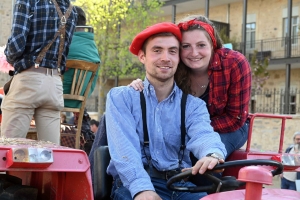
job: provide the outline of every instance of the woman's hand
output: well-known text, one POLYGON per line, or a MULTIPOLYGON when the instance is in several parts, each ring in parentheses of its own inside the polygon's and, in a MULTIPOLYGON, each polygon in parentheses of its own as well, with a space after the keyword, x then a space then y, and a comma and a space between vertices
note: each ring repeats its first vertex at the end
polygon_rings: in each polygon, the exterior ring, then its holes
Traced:
POLYGON ((141 92, 144 88, 143 81, 142 80, 138 78, 138 79, 132 81, 128 86, 132 87, 136 90, 141 92))

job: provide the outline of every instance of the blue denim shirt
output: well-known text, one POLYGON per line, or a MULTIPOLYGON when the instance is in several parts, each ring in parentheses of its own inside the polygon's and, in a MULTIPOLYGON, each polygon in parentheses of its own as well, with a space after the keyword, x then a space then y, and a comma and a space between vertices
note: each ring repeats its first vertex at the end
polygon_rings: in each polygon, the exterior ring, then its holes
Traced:
POLYGON ((190 150, 196 157, 201 158, 205 156, 209 153, 215 152, 219 153, 225 157, 226 151, 218 133, 214 132, 210 122, 209 115, 205 103, 201 99, 188 95, 186 107, 186 116, 185 120, 186 126, 186 149, 184 152, 182 164, 179 166, 179 153, 181 142, 181 133, 180 129, 181 121, 181 102, 182 92, 174 82, 174 87, 171 93, 165 100, 158 102, 154 88, 146 79, 144 83, 145 88, 143 92, 146 100, 147 123, 149 136, 149 148, 143 149, 144 138, 141 106, 140 101, 140 93, 132 88, 125 86, 111 89, 107 96, 106 109, 106 116, 107 136, 111 159, 107 172, 115 177, 118 175, 122 181, 124 186, 130 190, 132 196, 141 191, 148 190, 154 190, 150 177, 144 169, 144 165, 147 165, 147 160, 144 151, 150 157, 152 165, 158 170, 163 171, 178 168, 188 168, 192 166, 189 154, 190 150))

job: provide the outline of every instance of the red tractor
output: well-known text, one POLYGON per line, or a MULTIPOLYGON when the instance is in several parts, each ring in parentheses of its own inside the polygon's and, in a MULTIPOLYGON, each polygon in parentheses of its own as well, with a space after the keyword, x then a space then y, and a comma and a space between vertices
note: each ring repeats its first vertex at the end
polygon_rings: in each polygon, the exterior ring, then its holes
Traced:
MULTIPOLYGON (((217 165, 214 169, 226 169, 222 174, 223 176, 220 180, 207 171, 206 176, 210 179, 213 184, 205 187, 201 186, 189 188, 175 187, 173 183, 181 180, 191 175, 191 171, 186 171, 169 179, 167 186, 169 189, 182 191, 197 192, 204 191, 210 193, 202 200, 222 200, 226 199, 235 200, 259 200, 300 199, 300 193, 296 191, 279 189, 271 189, 263 188, 263 184, 270 185, 272 184, 273 176, 280 174, 284 171, 300 171, 300 163, 291 165, 287 163, 282 163, 285 157, 294 158, 296 157, 282 153, 285 125, 286 119, 291 119, 291 116, 263 114, 252 114, 251 116, 249 128, 249 134, 246 149, 240 149, 232 153, 228 158, 224 164, 217 165), (254 150, 250 149, 252 136, 252 130, 255 117, 273 118, 282 119, 281 130, 278 152, 262 152, 259 150, 254 150)), ((111 177, 106 174, 106 169, 109 162, 109 152, 107 146, 100 146, 95 152, 95 159, 97 159, 94 164, 94 195, 95 199, 104 200, 108 200, 112 181, 111 177)))
MULTIPOLYGON (((22 195, 23 199, 64 200, 78 200, 109 199, 110 189, 112 181, 110 176, 106 175, 106 168, 109 162, 109 154, 107 146, 101 146, 94 152, 97 159, 94 164, 94 187, 92 183, 89 161, 85 151, 58 146, 46 142, 24 139, 0 139, 0 153, 1 157, 0 168, 2 174, 0 174, 0 188, 3 191, 0 196, 5 193, 16 199, 22 195)), ((215 169, 220 169, 224 168, 223 177, 219 179, 213 176, 208 171, 207 176, 212 179, 213 184, 211 186, 190 188, 176 188, 172 184, 186 176, 190 176, 190 170, 170 178, 167 187, 174 190, 197 191, 212 191, 203 200, 215 200, 222 199, 240 200, 244 199, 249 200, 268 199, 300 199, 300 193, 295 191, 278 189, 271 189, 263 188, 263 184, 272 184, 272 177, 285 171, 300 171, 300 164, 291 159, 293 156, 282 153, 285 123, 286 119, 290 119, 290 116, 258 114, 254 114, 250 121, 249 136, 246 148, 236 151, 230 156, 226 162, 215 167, 215 169), (263 152, 250 149, 253 123, 255 117, 265 117, 282 119, 282 124, 280 140, 278 152, 263 152), (288 157, 293 164, 281 162, 288 157)))

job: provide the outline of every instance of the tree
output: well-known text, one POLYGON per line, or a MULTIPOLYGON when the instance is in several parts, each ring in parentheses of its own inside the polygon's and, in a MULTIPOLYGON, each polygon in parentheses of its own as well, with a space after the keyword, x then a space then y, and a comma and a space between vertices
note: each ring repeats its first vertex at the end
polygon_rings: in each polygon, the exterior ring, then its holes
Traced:
POLYGON ((262 88, 266 81, 269 77, 269 72, 268 74, 267 68, 269 64, 269 58, 265 58, 261 56, 258 56, 258 54, 257 50, 255 50, 251 59, 250 63, 252 71, 252 88, 254 91, 262 88))
POLYGON ((138 77, 144 74, 144 68, 132 54, 128 50, 131 41, 136 34, 156 21, 157 15, 160 11, 159 9, 162 5, 159 0, 139 0, 141 1, 133 0, 77 0, 75 4, 82 7, 85 11, 87 15, 88 24, 94 27, 95 39, 101 58, 101 64, 99 78, 98 80, 99 90, 98 111, 100 115, 104 112, 105 104, 105 95, 104 87, 108 78, 131 76, 129 77, 138 77))
POLYGON ((239 42, 238 44, 236 37, 229 38, 229 36, 227 36, 226 32, 226 28, 223 28, 223 29, 219 31, 219 35, 221 38, 224 44, 231 43, 234 50, 238 50, 239 46, 239 42))

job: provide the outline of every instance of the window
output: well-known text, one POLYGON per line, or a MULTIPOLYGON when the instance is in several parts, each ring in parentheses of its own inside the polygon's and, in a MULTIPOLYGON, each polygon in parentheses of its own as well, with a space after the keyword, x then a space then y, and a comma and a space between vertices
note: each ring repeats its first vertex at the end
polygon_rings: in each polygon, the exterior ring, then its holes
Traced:
MULTIPOLYGON (((297 44, 298 42, 298 33, 299 17, 297 16, 293 17, 292 16, 291 22, 292 20, 291 29, 291 33, 292 41, 291 39, 292 44, 297 44)), ((288 18, 283 18, 283 37, 287 37, 288 31, 288 18)))
POLYGON ((254 48, 255 48, 255 35, 256 27, 256 23, 247 23, 246 26, 246 47, 247 49, 254 48))
POLYGON ((294 94, 290 94, 290 104, 288 109, 289 109, 288 111, 284 111, 285 101, 285 94, 282 94, 281 97, 281 107, 280 114, 296 114, 296 95, 294 94))

